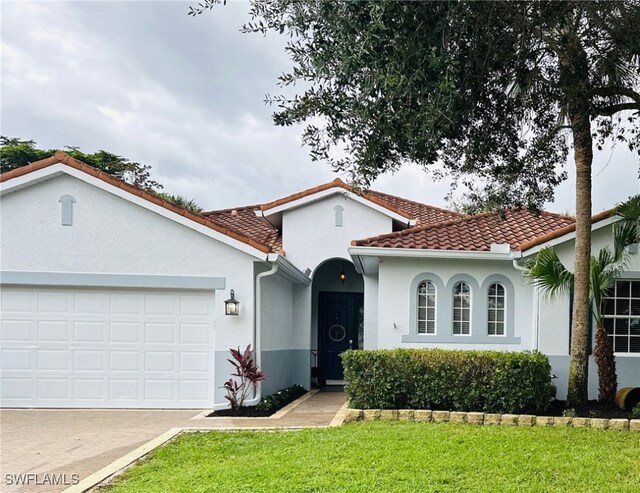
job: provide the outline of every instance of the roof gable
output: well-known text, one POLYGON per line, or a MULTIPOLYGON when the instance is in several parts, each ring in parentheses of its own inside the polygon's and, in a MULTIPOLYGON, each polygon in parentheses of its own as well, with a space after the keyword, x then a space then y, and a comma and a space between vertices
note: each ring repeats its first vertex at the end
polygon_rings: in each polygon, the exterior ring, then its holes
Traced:
POLYGON ((272 251, 269 245, 263 243, 243 233, 233 230, 209 217, 189 211, 166 200, 154 194, 127 183, 111 175, 86 164, 61 151, 57 151, 53 156, 10 171, 0 175, 0 181, 3 185, 2 193, 10 191, 18 186, 22 187, 54 176, 59 172, 66 172, 82 179, 83 175, 93 178, 106 185, 122 191, 131 198, 138 197, 148 203, 159 207, 164 211, 184 218, 193 223, 204 226, 230 239, 237 241, 263 253, 268 253, 272 251))

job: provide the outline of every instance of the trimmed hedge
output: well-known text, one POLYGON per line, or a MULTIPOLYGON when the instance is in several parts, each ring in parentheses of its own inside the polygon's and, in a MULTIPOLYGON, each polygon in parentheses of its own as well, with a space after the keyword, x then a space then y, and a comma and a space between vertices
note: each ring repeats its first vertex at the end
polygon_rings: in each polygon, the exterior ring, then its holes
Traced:
POLYGON ((548 358, 540 352, 511 352, 426 349, 395 349, 391 350, 348 350, 342 354, 347 393, 351 407, 363 409, 421 409, 499 413, 537 413, 545 410, 549 405, 552 393, 551 370, 548 358))

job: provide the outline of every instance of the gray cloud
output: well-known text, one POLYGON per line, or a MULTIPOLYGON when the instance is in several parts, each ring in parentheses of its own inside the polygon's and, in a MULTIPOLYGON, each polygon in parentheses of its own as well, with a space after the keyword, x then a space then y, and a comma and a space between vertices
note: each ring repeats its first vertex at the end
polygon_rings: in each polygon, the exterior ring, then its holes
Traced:
MULTIPOLYGON (((94 2, 46 3, 4 2, 2 8, 2 134, 33 139, 42 147, 80 146, 85 151, 105 149, 153 166, 154 177, 169 191, 194 198, 207 209, 262 202, 328 181, 336 177, 325 163, 313 163, 300 144, 300 128, 283 128, 272 125, 269 108, 262 103, 265 94, 278 92, 276 77, 290 66, 284 50, 285 39, 277 36, 243 35, 238 28, 249 19, 247 2, 234 2, 196 18, 187 16, 189 2, 94 2)), ((637 159, 623 148, 595 153, 594 211, 602 210, 638 191, 637 159)), ((418 168, 410 166, 395 174, 382 176, 374 186, 380 190, 442 206, 449 185, 435 182, 418 168)), ((572 210, 574 180, 560 186, 550 209, 563 212, 572 210)))

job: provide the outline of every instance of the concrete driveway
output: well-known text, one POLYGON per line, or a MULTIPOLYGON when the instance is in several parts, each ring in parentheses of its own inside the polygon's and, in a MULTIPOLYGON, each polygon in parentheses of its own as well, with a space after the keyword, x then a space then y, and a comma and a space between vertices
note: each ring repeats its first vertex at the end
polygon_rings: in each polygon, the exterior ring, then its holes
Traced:
POLYGON ((76 479, 82 479, 173 427, 185 426, 188 420, 201 412, 193 410, 14 410, 2 409, 0 413, 0 492, 49 492, 62 491, 76 479))

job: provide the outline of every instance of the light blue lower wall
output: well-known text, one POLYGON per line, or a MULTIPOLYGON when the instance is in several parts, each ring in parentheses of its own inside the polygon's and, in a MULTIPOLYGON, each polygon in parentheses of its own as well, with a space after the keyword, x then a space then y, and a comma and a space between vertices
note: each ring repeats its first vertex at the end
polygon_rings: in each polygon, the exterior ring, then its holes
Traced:
MULTIPOLYGON (((640 387, 640 358, 636 357, 616 357, 616 368, 618 380, 618 388, 629 387, 640 387)), ((553 381, 558 389, 557 399, 566 400, 568 383, 569 363, 569 355, 564 356, 549 356, 549 360, 552 368, 552 371, 558 378, 553 381)), ((598 385, 597 368, 593 357, 589 357, 589 399, 598 399, 598 385)))
MULTIPOLYGON (((297 383, 308 389, 310 385, 310 350, 273 350, 271 351, 262 351, 261 369, 266 373, 267 379, 262 384, 262 395, 266 396, 297 383)), ((215 375, 214 404, 223 404, 227 402, 224 397, 226 393, 222 386, 230 378, 233 371, 232 365, 227 361, 230 356, 229 351, 216 351, 215 356, 215 375)))
POLYGON ((262 385, 262 395, 266 396, 284 388, 289 387, 295 384, 299 384, 306 388, 309 388, 310 380, 310 352, 303 350, 274 350, 270 351, 263 351, 262 356, 262 368, 266 374, 267 378, 262 385))

